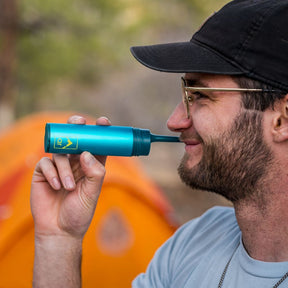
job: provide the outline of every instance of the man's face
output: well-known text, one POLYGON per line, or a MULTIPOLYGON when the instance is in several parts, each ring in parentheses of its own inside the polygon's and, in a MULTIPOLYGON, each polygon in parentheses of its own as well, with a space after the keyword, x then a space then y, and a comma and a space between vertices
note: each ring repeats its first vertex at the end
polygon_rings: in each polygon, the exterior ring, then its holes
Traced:
MULTIPOLYGON (((253 196, 253 192, 259 180, 266 172, 265 168, 272 159, 271 153, 269 149, 263 141, 262 124, 262 113, 258 111, 246 110, 241 106, 241 95, 237 92, 230 93, 220 92, 213 92, 198 96, 190 111, 191 115, 190 119, 184 118, 184 104, 179 104, 171 116, 168 121, 168 126, 171 130, 181 132, 181 139, 186 144, 185 148, 186 152, 178 169, 181 178, 189 187, 215 192, 222 195, 231 201, 235 201, 253 196)), ((186 74, 185 78, 191 80, 199 86, 236 88, 236 84, 229 76, 221 76, 197 74, 186 74)))

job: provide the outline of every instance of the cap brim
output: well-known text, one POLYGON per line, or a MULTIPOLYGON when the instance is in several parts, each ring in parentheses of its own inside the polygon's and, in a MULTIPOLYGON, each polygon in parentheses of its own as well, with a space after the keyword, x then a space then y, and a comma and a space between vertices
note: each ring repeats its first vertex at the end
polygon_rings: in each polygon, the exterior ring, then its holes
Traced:
POLYGON ((164 72, 185 73, 193 72, 219 74, 234 75, 239 75, 244 73, 239 68, 233 65, 228 61, 214 52, 194 42, 178 42, 174 43, 162 44, 155 45, 130 47, 131 52, 136 59, 141 63, 151 69, 164 72))

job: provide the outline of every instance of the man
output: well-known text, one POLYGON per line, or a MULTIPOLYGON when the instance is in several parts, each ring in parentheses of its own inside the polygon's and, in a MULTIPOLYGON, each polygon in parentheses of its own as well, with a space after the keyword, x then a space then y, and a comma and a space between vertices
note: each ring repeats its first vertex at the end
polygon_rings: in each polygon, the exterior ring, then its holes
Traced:
MULTIPOLYGON (((236 0, 231 2, 207 20, 189 42, 164 44, 132 48, 132 53, 142 64, 159 71, 185 73, 182 80, 183 98, 168 120, 168 127, 179 134, 185 145, 185 153, 179 168, 180 177, 189 186, 218 193, 232 201, 234 208, 215 207, 200 217, 185 224, 157 252, 146 272, 133 280, 133 287, 288 287, 288 278, 288 172, 288 0, 236 0)), ((87 151, 80 156, 68 158, 62 155, 55 155, 52 160, 42 159, 37 165, 32 184, 31 203, 35 224, 35 252, 34 287, 80 287, 81 242, 92 218, 105 172, 105 157, 92 157, 87 151)), ((85 119, 73 117, 68 122, 84 124, 85 119)), ((109 125, 108 119, 99 118, 97 124, 109 125)))

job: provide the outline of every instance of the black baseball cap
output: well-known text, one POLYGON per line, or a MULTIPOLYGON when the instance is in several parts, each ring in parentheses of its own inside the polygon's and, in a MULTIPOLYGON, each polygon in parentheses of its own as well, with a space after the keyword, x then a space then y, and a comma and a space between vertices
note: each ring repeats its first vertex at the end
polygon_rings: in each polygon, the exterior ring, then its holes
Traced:
POLYGON ((288 0, 235 0, 225 5, 221 10, 211 16, 193 36, 191 40, 187 42, 181 42, 144 46, 131 47, 131 51, 134 56, 139 62, 152 69, 165 72, 183 73, 194 72, 231 75, 242 75, 265 83, 288 92, 288 0))

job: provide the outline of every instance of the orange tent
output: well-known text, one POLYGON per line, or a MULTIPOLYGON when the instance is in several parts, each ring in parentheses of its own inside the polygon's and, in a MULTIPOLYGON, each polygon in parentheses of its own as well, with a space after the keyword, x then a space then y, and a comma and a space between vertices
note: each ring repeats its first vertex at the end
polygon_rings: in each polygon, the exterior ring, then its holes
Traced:
MULTIPOLYGON (((148 263, 158 246, 162 244, 176 229, 171 222, 172 209, 165 198, 158 189, 143 173, 136 158, 110 157, 107 162, 107 172, 96 214, 85 237, 83 245, 83 263, 82 268, 83 288, 97 287, 114 288, 129 287, 132 280, 137 274, 145 270, 148 263)), ((40 158, 45 155, 43 146, 44 128, 46 122, 60 122, 65 123, 71 113, 41 113, 21 120, 5 131, 0 134, 0 275, 0 287, 10 288, 31 287, 34 251, 34 240, 33 221, 30 211, 29 199, 31 178, 35 165, 40 158)))

